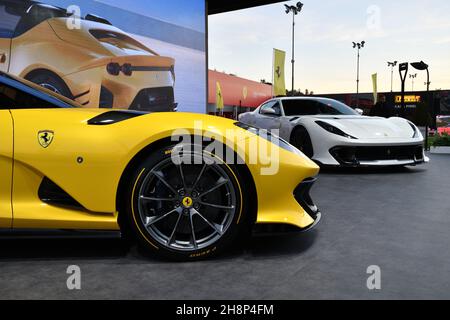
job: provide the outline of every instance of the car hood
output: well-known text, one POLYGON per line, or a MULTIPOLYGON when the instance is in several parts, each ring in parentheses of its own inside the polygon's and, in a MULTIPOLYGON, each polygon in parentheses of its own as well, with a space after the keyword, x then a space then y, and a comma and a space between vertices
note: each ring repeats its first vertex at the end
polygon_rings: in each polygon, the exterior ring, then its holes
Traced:
POLYGON ((414 134, 410 124, 405 119, 397 118, 391 118, 389 119, 377 117, 355 116, 317 116, 313 119, 326 122, 340 129, 346 133, 358 139, 370 139, 391 138, 395 139, 400 138, 411 138, 414 134))

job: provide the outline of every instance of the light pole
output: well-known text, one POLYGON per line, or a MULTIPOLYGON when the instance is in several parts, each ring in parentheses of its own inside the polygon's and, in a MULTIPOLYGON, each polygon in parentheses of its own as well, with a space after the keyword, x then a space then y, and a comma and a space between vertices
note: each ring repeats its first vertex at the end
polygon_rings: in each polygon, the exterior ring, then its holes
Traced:
POLYGON ((430 87, 431 81, 430 83, 429 65, 422 61, 418 62, 411 63, 411 65, 417 70, 422 71, 426 71, 427 73, 427 83, 426 81, 427 89, 427 94, 428 104, 427 113, 425 139, 425 149, 428 150, 428 131, 429 125, 428 120, 428 116, 430 108, 431 108, 432 112, 433 124, 434 125, 436 120, 436 116, 434 114, 434 109, 432 106, 432 100, 430 94, 430 87))
POLYGON ((363 47, 364 48, 366 42, 364 41, 363 41, 359 43, 353 42, 353 48, 356 48, 357 50, 357 103, 356 107, 359 108, 359 85, 360 79, 359 81, 360 63, 360 51, 363 47))
POLYGON ((285 11, 287 15, 288 14, 292 12, 293 19, 292 28, 292 61, 291 59, 292 67, 292 96, 294 96, 294 90, 295 70, 295 16, 299 14, 302 10, 303 6, 303 3, 299 2, 294 6, 284 5, 286 9, 285 11))
POLYGON ((394 68, 397 66, 398 62, 399 61, 395 61, 391 62, 386 62, 388 63, 388 67, 391 67, 391 92, 393 92, 393 80, 394 68))
POLYGON ((412 81, 412 92, 414 92, 414 79, 417 78, 417 73, 415 74, 410 74, 409 77, 412 81))

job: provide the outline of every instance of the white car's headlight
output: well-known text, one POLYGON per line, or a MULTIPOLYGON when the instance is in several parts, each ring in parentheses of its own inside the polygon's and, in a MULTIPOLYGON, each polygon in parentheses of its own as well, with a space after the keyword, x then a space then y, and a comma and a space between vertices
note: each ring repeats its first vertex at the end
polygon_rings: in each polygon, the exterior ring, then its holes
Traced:
POLYGON ((345 137, 351 139, 358 139, 354 137, 348 134, 347 134, 338 128, 326 122, 322 121, 316 121, 316 125, 317 124, 321 127, 327 131, 331 133, 345 137))

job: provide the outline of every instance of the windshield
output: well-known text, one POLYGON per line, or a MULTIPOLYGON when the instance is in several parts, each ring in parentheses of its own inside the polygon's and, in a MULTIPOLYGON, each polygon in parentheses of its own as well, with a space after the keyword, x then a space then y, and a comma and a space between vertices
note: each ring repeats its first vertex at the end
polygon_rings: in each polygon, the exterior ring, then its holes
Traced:
POLYGON ((288 99, 282 101, 284 110, 286 116, 292 116, 315 115, 359 115, 358 113, 348 106, 338 101, 330 99, 288 99))

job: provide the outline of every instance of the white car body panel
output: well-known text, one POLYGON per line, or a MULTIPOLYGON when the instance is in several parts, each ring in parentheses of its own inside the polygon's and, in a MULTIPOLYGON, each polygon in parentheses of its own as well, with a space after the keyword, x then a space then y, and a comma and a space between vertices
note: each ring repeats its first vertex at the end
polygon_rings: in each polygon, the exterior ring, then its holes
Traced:
MULTIPOLYGON (((240 115, 239 120, 244 123, 258 128, 270 130, 279 130, 280 137, 290 142, 293 131, 296 127, 301 126, 307 130, 311 140, 314 153, 312 160, 327 166, 339 166, 344 165, 331 154, 330 150, 336 147, 403 147, 413 146, 418 148, 423 145, 424 139, 419 129, 407 120, 402 118, 390 118, 370 117, 358 115, 317 115, 295 116, 285 116, 282 103, 285 99, 314 100, 326 101, 330 99, 312 98, 280 98, 269 100, 269 102, 278 102, 281 107, 281 116, 269 116, 260 113, 261 106, 265 106, 267 102, 263 104, 254 111, 240 115), (346 134, 355 138, 353 139, 329 132, 315 122, 322 121, 339 129, 346 134), (413 126, 417 132, 414 138, 414 133, 413 126)), ((387 166, 414 165, 429 161, 422 149, 422 157, 411 159, 384 159, 360 160, 355 166, 387 166)))

